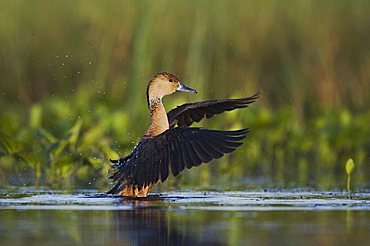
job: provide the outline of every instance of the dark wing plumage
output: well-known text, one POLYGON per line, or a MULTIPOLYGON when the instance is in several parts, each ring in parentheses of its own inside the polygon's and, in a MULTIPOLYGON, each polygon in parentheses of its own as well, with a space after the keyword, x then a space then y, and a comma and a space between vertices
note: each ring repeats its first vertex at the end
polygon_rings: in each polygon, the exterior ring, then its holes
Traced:
POLYGON ((116 172, 109 178, 118 183, 108 193, 116 194, 120 192, 125 184, 137 186, 140 188, 157 183, 159 180, 163 182, 168 178, 170 171, 176 177, 183 169, 188 168, 209 162, 213 159, 217 159, 221 157, 226 153, 230 153, 243 143, 241 142, 247 135, 250 130, 246 129, 231 131, 227 131, 211 130, 199 128, 175 128, 170 129, 154 138, 142 139, 129 156, 113 161, 116 172))
POLYGON ((194 122, 198 122, 204 118, 210 118, 216 114, 219 114, 225 111, 230 111, 239 108, 243 108, 248 107, 248 105, 256 101, 261 93, 258 92, 253 95, 249 97, 237 99, 225 99, 204 101, 192 103, 187 103, 177 107, 167 113, 170 128, 175 128, 176 124, 180 127, 185 127, 190 126, 194 122))

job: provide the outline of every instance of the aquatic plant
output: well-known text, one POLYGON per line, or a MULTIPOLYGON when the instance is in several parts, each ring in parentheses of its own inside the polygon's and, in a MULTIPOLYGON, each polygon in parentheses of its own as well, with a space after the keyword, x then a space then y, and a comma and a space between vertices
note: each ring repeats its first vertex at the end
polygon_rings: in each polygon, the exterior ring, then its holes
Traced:
POLYGON ((352 158, 351 158, 347 160, 345 167, 346 172, 347 176, 347 192, 350 193, 351 189, 351 174, 354 168, 355 168, 355 164, 352 158))
POLYGON ((91 1, 82 3, 70 1, 54 1, 47 4, 19 0, 1 2, 0 34, 0 185, 36 184, 54 187, 78 186, 107 188, 108 160, 129 153, 148 124, 145 91, 148 77, 161 70, 173 71, 190 86, 200 91, 197 96, 182 96, 165 99, 166 108, 170 109, 186 101, 248 96, 259 89, 264 92, 259 102, 245 112, 228 112, 222 119, 218 117, 200 124, 217 129, 235 129, 250 126, 251 133, 244 145, 230 157, 200 167, 197 172, 188 172, 160 187, 168 189, 178 186, 207 188, 211 183, 243 188, 256 186, 249 180, 259 176, 273 186, 285 187, 346 188, 340 181, 343 174, 343 165, 350 155, 356 162, 356 171, 351 174, 352 183, 358 188, 368 187, 370 168, 366 163, 370 157, 370 123, 369 68, 370 19, 369 15, 370 1, 289 1, 289 5, 276 1, 163 1, 159 3, 151 1, 91 1))
MULTIPOLYGON (((168 183, 161 185, 160 189, 170 189, 179 185, 186 187, 206 187, 212 184, 216 185, 227 182, 229 187, 238 187, 253 186, 253 182, 242 183, 247 179, 259 177, 269 180, 275 185, 281 187, 309 187, 328 188, 339 187, 337 181, 342 175, 338 163, 344 163, 346 156, 354 156, 358 161, 357 165, 361 172, 352 173, 351 177, 357 182, 356 187, 364 187, 369 177, 368 165, 363 165, 369 157, 370 140, 364 136, 370 134, 368 126, 370 114, 353 114, 345 110, 333 110, 321 113, 311 118, 309 123, 303 125, 298 123, 292 110, 288 107, 279 111, 273 112, 257 103, 245 111, 226 113, 220 122, 218 115, 211 120, 201 122, 201 126, 207 124, 214 129, 236 129, 242 126, 249 126, 252 132, 240 149, 228 157, 197 168, 196 172, 185 172, 177 179, 169 179, 168 183), (356 142, 352 141, 355 136, 356 142)), ((90 103, 81 103, 86 96, 82 94, 66 100, 51 98, 35 105, 27 112, 8 109, 5 116, 0 121, 0 184, 10 184, 47 185, 53 187, 100 187, 105 190, 108 186, 109 159, 129 154, 136 142, 147 126, 148 120, 137 122, 136 128, 130 128, 128 124, 132 111, 125 108, 112 106, 101 100, 89 97, 90 103)), ((142 106, 146 107, 144 99, 142 106)))

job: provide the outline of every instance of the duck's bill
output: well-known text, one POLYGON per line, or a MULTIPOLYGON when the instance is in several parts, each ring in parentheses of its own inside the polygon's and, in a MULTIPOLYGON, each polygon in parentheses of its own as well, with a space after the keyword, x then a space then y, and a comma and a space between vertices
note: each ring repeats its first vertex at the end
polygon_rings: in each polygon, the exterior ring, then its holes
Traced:
POLYGON ((184 84, 180 83, 178 89, 177 87, 176 91, 183 92, 193 93, 197 93, 197 92, 196 90, 186 86, 184 84))

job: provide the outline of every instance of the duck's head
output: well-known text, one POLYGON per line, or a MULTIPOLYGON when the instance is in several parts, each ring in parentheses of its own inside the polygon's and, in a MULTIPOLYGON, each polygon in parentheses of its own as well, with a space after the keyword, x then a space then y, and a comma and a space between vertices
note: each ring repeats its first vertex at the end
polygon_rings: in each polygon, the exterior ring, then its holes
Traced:
POLYGON ((179 79, 176 75, 166 72, 161 72, 157 74, 151 79, 147 88, 147 95, 148 103, 149 105, 151 101, 156 100, 161 100, 164 96, 173 94, 173 93, 177 91, 193 93, 197 93, 197 91, 184 85, 179 79))

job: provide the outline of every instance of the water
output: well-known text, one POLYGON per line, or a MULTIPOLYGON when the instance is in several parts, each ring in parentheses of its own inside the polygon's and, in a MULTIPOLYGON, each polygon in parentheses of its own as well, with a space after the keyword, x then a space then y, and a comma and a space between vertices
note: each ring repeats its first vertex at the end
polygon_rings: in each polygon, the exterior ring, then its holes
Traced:
POLYGON ((0 195, 0 245, 154 245, 309 245, 368 245, 368 235, 370 231, 370 192, 354 193, 350 199, 345 192, 319 192, 292 190, 274 191, 226 192, 179 192, 156 194, 144 199, 127 199, 105 195, 92 190, 85 190, 70 194, 61 191, 25 190, 2 191, 0 195))

